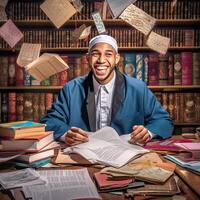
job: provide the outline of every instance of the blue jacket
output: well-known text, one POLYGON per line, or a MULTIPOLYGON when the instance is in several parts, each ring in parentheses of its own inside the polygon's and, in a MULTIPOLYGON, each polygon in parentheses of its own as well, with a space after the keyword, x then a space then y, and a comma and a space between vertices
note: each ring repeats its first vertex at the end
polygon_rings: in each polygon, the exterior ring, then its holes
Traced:
MULTIPOLYGON (((120 135, 132 132, 132 127, 135 125, 144 125, 148 130, 162 138, 166 138, 172 136, 173 124, 168 113, 164 110, 151 91, 147 87, 145 83, 134 78, 125 75, 116 70, 116 77, 114 93, 112 105, 111 121, 110 126, 114 128, 118 133, 120 135)), ((41 121, 43 123, 47 124, 46 130, 54 130, 54 138, 56 139, 63 135, 70 127, 75 126, 87 131, 96 131, 96 119, 95 96, 92 78, 92 71, 87 76, 79 77, 65 84, 58 96, 57 100, 53 103, 52 107, 41 121)))

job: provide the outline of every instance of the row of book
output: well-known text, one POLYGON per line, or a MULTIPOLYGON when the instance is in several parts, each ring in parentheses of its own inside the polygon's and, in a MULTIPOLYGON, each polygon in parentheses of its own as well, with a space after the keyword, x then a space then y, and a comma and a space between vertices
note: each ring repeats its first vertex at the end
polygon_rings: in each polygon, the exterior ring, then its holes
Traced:
POLYGON ((32 120, 38 122, 46 113, 49 108, 51 108, 52 103, 56 100, 57 96, 57 94, 51 93, 19 93, 11 92, 9 93, 0 93, 0 114, 1 112, 0 118, 0 122, 3 123, 13 121, 32 120))
MULTIPOLYGON (((197 0, 190 1, 184 0, 179 0, 172 11, 172 4, 171 0, 167 0, 158 1, 154 0, 150 1, 148 0, 142 1, 144 0, 139 0, 134 4, 146 12, 150 15, 158 19, 199 19, 199 12, 200 2, 197 0)), ((41 1, 21 1, 23 0, 17 1, 11 0, 8 4, 6 10, 8 17, 14 20, 48 20, 47 16, 44 14, 40 8, 41 1)), ((104 1, 82 1, 83 5, 81 12, 72 17, 72 19, 85 20, 91 19, 91 13, 97 10, 101 13, 103 19, 108 19, 112 18, 106 2, 104 1)))
POLYGON ((0 124, 0 152, 2 156, 7 153, 18 152, 18 154, 12 163, 17 166, 24 167, 39 167, 50 162, 50 158, 54 156, 54 150, 60 146, 54 141, 53 132, 51 131, 45 131, 45 124, 29 121, 17 121, 19 122, 6 123, 0 124))
POLYGON ((162 105, 165 109, 170 115, 174 122, 181 123, 181 122, 186 123, 196 123, 194 122, 200 123, 200 93, 195 92, 193 93, 189 92, 185 93, 177 92, 172 93, 166 92, 155 92, 155 94, 158 100, 162 105))
MULTIPOLYGON (((84 40, 79 40, 75 43, 71 40, 74 29, 64 29, 56 30, 51 28, 47 29, 40 29, 23 29, 22 32, 24 36, 22 40, 16 45, 16 48, 20 48, 23 43, 41 43, 42 48, 58 48, 81 47, 88 47, 88 41, 94 36, 98 35, 97 31, 94 27, 91 31, 91 34, 89 35, 88 40, 84 40)), ((185 29, 181 28, 157 28, 153 31, 164 36, 170 38, 170 47, 187 47, 200 46, 200 29, 196 28, 196 29, 189 28, 185 29)), ((114 27, 106 29, 107 33, 115 38, 116 38, 119 47, 146 47, 146 39, 144 35, 140 32, 134 29, 127 27, 122 28, 124 29, 114 27)), ((8 44, 0 37, 0 48, 9 48, 8 44)))
MULTIPOLYGON (((20 93, 10 92, 8 93, 4 93, 0 94, 1 96, 0 110, 1 114, 0 122, 16 121, 29 120, 39 121, 45 114, 55 100, 58 94, 48 93, 20 93)), ((176 122, 182 122, 187 123, 192 122, 190 123, 200 122, 200 93, 194 92, 196 93, 181 93, 177 92, 173 93, 165 92, 155 92, 155 94, 158 99, 163 106, 169 113, 172 119, 176 122)))
MULTIPOLYGON (((120 61, 118 65, 119 70, 123 73, 125 73, 128 75, 144 81, 149 85, 200 85, 200 52, 192 52, 170 53, 165 55, 161 55, 156 53, 141 53, 127 53, 121 54, 120 61)), ((70 80, 79 76, 86 75, 90 70, 90 68, 85 54, 67 54, 65 55, 61 55, 61 58, 69 65, 69 69, 57 74, 53 75, 47 79, 41 82, 36 80, 23 70, 25 69, 20 67, 16 63, 16 56, 0 56, 0 63, 1 66, 0 71, 0 86, 28 86, 33 85, 56 86, 61 86, 70 80)))

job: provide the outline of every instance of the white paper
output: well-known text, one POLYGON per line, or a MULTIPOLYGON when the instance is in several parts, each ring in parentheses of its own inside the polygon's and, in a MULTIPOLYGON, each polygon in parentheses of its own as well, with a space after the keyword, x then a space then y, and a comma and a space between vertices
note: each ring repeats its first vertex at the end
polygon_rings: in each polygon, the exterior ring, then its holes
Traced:
POLYGON ((91 31, 91 26, 89 26, 85 28, 81 34, 79 38, 80 39, 85 39, 90 35, 91 31))
POLYGON ((83 198, 87 199, 91 198, 92 199, 101 199, 101 198, 98 193, 96 187, 92 181, 86 168, 82 169, 74 170, 42 170, 38 172, 41 176, 46 178, 48 182, 46 185, 25 186, 23 187, 23 191, 26 197, 30 198, 31 196, 33 200, 43 199, 41 200, 60 200, 67 199, 67 200, 83 198))
POLYGON ((135 5, 132 4, 128 6, 119 17, 128 23, 135 28, 143 33, 143 34, 148 35, 154 26, 156 22, 156 19, 153 17, 149 15, 142 10, 135 6, 135 5))
POLYGON ((170 43, 170 38, 165 37, 158 34, 152 31, 149 36, 147 40, 147 46, 152 49, 163 55, 166 54, 167 51, 170 43))
POLYGON ((106 31, 103 21, 102 21, 100 13, 97 11, 98 12, 93 12, 92 15, 92 17, 96 26, 97 30, 99 34, 105 33, 106 31))
POLYGON ((98 163, 107 165, 115 167, 120 167, 124 165, 129 161, 137 156, 146 152, 148 152, 149 151, 139 146, 128 144, 122 141, 117 133, 113 128, 109 127, 105 127, 92 134, 89 134, 89 141, 75 146, 69 147, 64 150, 65 153, 70 153, 72 152, 77 153, 81 155, 92 163, 98 163))
POLYGON ((27 169, 14 171, 12 172, 0 173, 0 182, 3 187, 3 188, 8 189, 13 188, 20 187, 28 185, 41 184, 45 184, 46 182, 46 180, 41 178, 39 173, 32 169, 28 168, 27 169))

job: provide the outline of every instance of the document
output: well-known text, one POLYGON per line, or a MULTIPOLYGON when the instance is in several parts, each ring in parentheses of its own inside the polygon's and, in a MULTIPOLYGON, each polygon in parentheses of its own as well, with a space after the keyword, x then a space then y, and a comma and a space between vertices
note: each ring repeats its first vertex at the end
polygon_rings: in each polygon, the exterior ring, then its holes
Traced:
POLYGON ((170 38, 165 37, 158 34, 152 31, 148 37, 147 42, 148 43, 146 43, 148 47, 156 51, 161 54, 165 55, 167 51, 170 44, 170 38))
POLYGON ((68 20, 77 12, 73 5, 67 0, 45 0, 40 6, 40 7, 43 11, 57 28, 59 28, 68 20))
POLYGON ((72 3, 74 7, 77 11, 78 12, 80 13, 83 7, 83 5, 81 1, 82 0, 71 0, 72 3))
POLYGON ((39 57, 40 52, 41 48, 41 44, 24 43, 23 43, 20 50, 17 60, 17 64, 22 67, 23 67, 29 64, 33 61, 39 57))
POLYGON ((87 25, 83 24, 82 25, 75 29, 71 34, 71 41, 73 42, 77 42, 77 41, 80 37, 83 31, 85 30, 86 26, 87 25))
POLYGON ((156 22, 156 19, 153 17, 149 15, 139 8, 132 4, 128 6, 119 17, 128 23, 135 28, 143 33, 143 34, 148 35, 154 26, 156 22))
POLYGON ((5 7, 4 7, 0 5, 0 21, 6 21, 7 19, 7 15, 5 11, 5 7))
POLYGON ((9 20, 0 27, 0 35, 8 44, 12 49, 23 37, 23 34, 16 26, 12 21, 10 18, 9 20))
POLYGON ((80 39, 84 39, 88 38, 88 37, 91 33, 91 26, 89 26, 85 28, 81 34, 79 38, 80 39))
POLYGON ((45 178, 41 178, 40 174, 36 171, 32 169, 28 168, 27 169, 14 171, 10 172, 2 173, 0 173, 0 183, 3 187, 4 189, 8 189, 20 187, 29 185, 40 184, 45 184, 46 182, 45 178))
POLYGON ((40 81, 42 81, 54 74, 64 71, 69 68, 68 66, 59 55, 53 54, 46 54, 46 53, 41 56, 26 66, 25 67, 25 71, 26 71, 37 80, 40 81))
POLYGON ((81 155, 92 163, 98 163, 110 166, 116 167, 120 167, 124 165, 131 160, 149 151, 145 149, 140 146, 129 144, 129 145, 125 142, 120 139, 120 137, 116 131, 111 127, 105 127, 93 133, 89 133, 89 141, 75 146, 69 147, 64 150, 65 153, 77 153, 81 155))
POLYGON ((101 198, 98 193, 96 187, 90 177, 88 172, 86 168, 82 168, 84 169, 72 170, 42 170, 37 172, 43 177, 47 179, 47 183, 46 185, 24 186, 23 189, 26 198, 32 198, 32 200, 36 200, 40 199, 45 200, 61 200, 65 199, 69 200, 76 199, 101 199, 101 198))
POLYGON ((100 13, 97 11, 96 11, 92 13, 92 17, 96 26, 97 30, 99 34, 106 33, 106 31, 103 21, 102 21, 100 13))

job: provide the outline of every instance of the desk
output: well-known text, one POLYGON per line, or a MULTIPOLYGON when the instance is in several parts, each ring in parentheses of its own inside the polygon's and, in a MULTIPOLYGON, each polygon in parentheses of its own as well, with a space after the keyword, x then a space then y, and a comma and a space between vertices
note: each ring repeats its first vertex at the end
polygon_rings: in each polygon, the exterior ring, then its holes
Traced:
MULTIPOLYGON (((178 182, 181 192, 181 194, 185 196, 187 200, 200 200, 200 176, 197 175, 180 167, 177 167, 176 169, 176 173, 180 178, 178 182)), ((103 200, 130 200, 130 198, 126 198, 123 196, 114 195, 106 193, 100 193, 101 196, 103 200)), ((0 192, 0 200, 13 200, 9 194, 0 192)), ((91 166, 92 167, 87 167, 90 175, 91 175, 92 178, 93 173, 97 172, 101 169, 95 168, 91 166)), ((21 194, 18 190, 16 190, 17 198, 16 200, 24 200, 23 196, 21 194)), ((79 166, 71 166, 69 167, 65 167, 61 169, 76 169, 81 167, 79 166)), ((135 197, 134 200, 142 200, 147 199, 147 197, 135 197)), ((162 200, 168 199, 168 200, 173 198, 170 197, 161 197, 158 199, 164 199, 162 200)))

